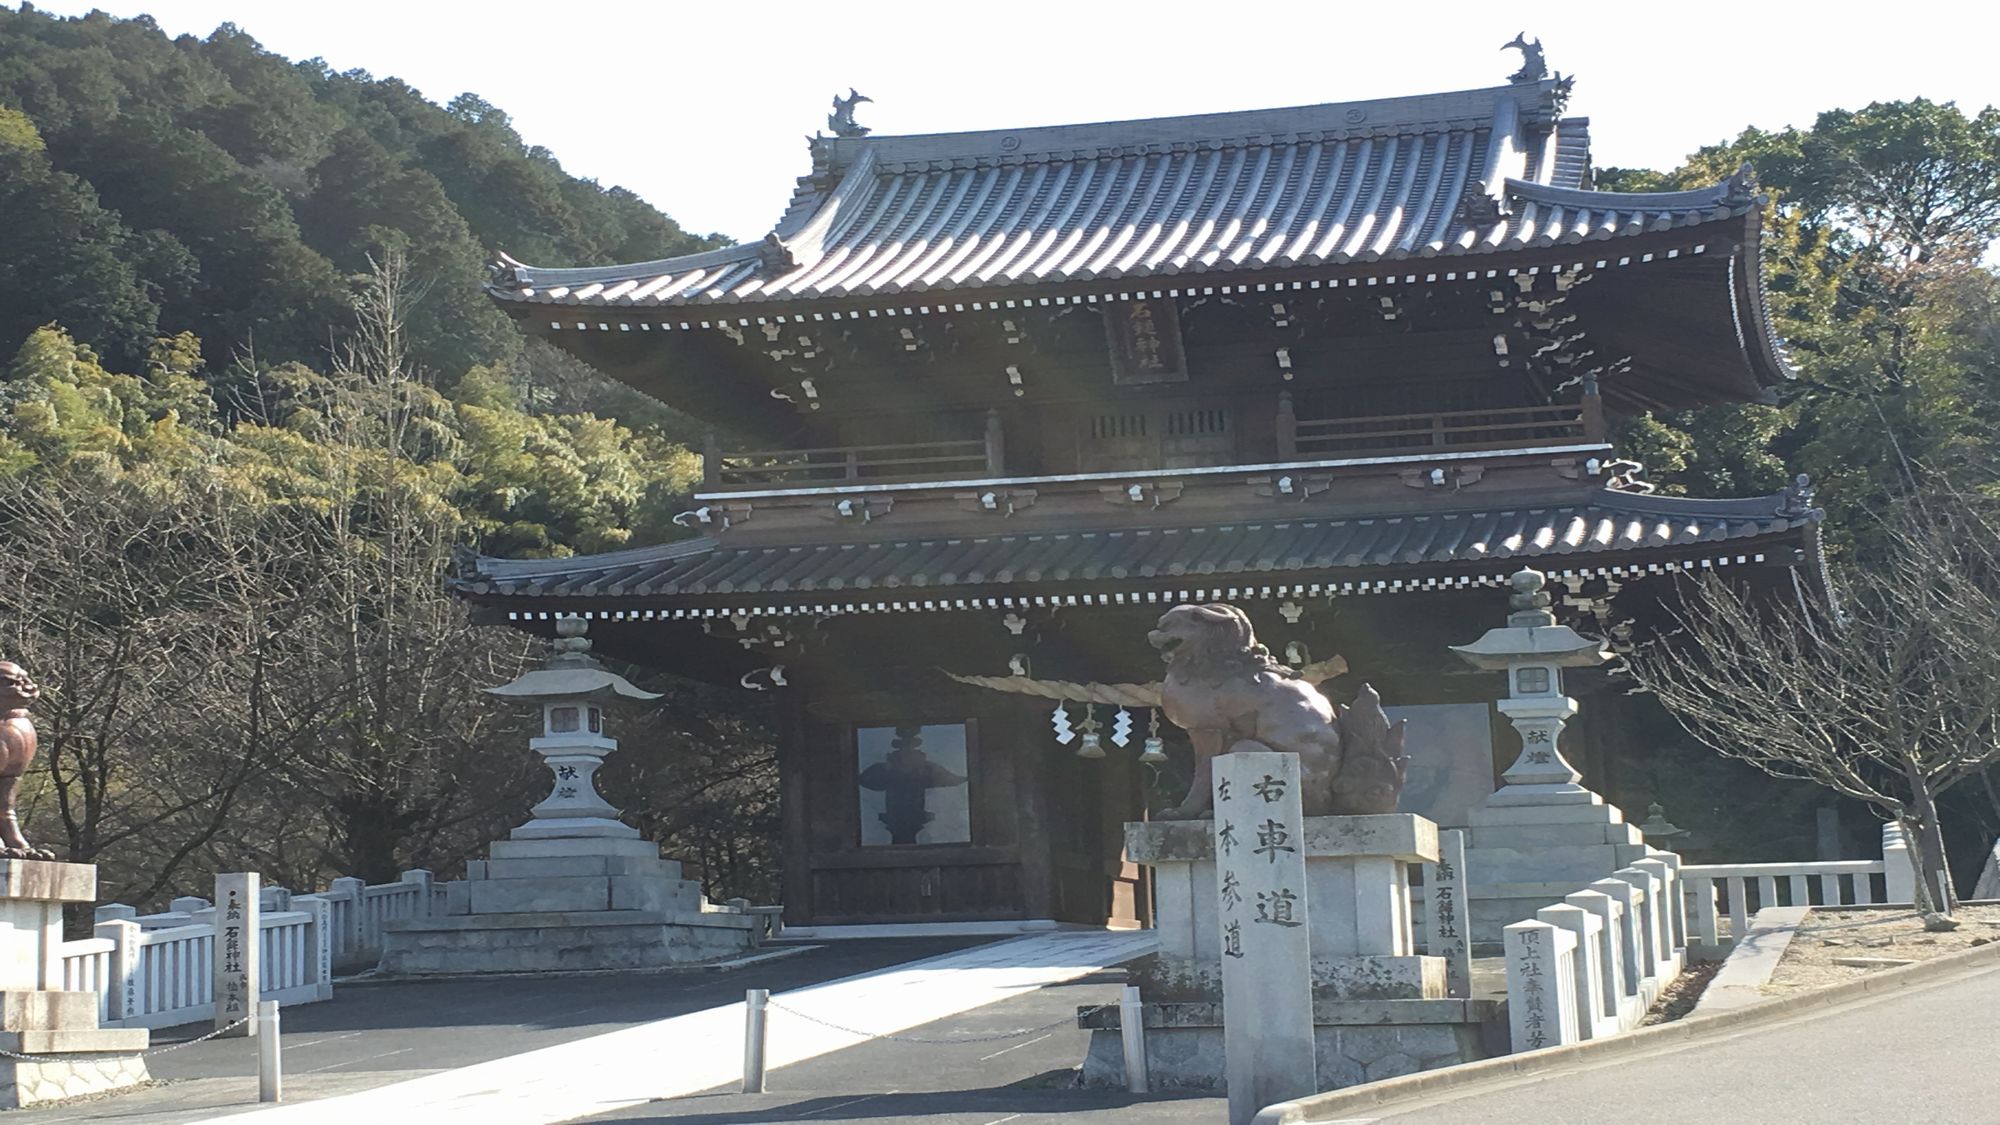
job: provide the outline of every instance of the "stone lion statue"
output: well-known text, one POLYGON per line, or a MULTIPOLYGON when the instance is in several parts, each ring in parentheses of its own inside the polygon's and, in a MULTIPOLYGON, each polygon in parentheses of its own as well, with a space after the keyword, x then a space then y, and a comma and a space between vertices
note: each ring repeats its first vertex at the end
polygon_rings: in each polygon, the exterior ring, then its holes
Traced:
POLYGON ((1275 751, 1300 755, 1305 815, 1353 815, 1395 812, 1405 779, 1404 722, 1390 723, 1373 688, 1363 684, 1353 706, 1334 707, 1315 685, 1272 657, 1256 639, 1248 617, 1233 605, 1181 605, 1165 613, 1147 638, 1169 667, 1160 692, 1165 716, 1188 732, 1196 757, 1191 789, 1178 807, 1160 814, 1167 819, 1196 819, 1211 809, 1211 763, 1217 754, 1238 751, 1275 751))
POLYGON ((10 661, 0 661, 0 858, 54 860, 54 852, 30 844, 20 829, 17 813, 18 792, 22 777, 37 752, 37 734, 27 708, 39 698, 40 690, 21 666, 10 661))

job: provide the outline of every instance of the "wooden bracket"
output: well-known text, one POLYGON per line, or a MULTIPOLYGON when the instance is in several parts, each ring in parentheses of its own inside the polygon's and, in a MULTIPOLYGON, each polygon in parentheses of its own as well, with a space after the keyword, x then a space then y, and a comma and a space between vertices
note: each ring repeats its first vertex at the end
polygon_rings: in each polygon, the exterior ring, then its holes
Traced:
POLYGON ((1185 489, 1184 483, 1177 481, 1135 482, 1123 485, 1108 485, 1100 487, 1099 492, 1108 503, 1123 506, 1141 506, 1156 509, 1179 498, 1185 489))

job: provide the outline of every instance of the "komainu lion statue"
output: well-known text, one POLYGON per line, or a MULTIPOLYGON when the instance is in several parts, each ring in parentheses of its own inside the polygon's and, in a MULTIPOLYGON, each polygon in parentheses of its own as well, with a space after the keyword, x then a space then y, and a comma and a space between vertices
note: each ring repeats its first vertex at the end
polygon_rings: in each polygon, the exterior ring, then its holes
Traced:
POLYGON ((54 852, 31 845, 22 834, 16 809, 22 776, 35 756, 38 744, 36 731, 28 709, 40 696, 40 690, 21 666, 10 661, 0 661, 0 858, 54 860, 54 852))
POLYGON ((1178 606, 1164 614, 1147 638, 1169 666, 1160 694, 1165 716, 1188 732, 1196 758, 1191 788, 1180 806, 1160 814, 1167 819, 1196 819, 1211 809, 1211 763, 1217 754, 1238 751, 1276 751, 1300 756, 1305 815, 1357 815, 1395 812, 1405 780, 1404 722, 1390 723, 1373 688, 1363 684, 1352 707, 1333 707, 1322 693, 1258 644, 1248 617, 1232 605, 1178 606))

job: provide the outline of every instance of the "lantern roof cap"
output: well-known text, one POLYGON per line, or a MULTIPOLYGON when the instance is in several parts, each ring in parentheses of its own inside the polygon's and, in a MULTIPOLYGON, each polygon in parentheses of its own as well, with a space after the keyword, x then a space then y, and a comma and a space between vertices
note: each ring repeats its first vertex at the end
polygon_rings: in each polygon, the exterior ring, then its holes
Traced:
POLYGON ((566 615, 556 621, 558 637, 552 642, 553 653, 543 667, 526 672, 507 684, 483 689, 486 693, 508 698, 550 701, 612 694, 629 699, 646 701, 660 698, 660 693, 646 691, 633 685, 626 678, 604 668, 590 653, 591 642, 585 635, 588 623, 576 616, 566 615))

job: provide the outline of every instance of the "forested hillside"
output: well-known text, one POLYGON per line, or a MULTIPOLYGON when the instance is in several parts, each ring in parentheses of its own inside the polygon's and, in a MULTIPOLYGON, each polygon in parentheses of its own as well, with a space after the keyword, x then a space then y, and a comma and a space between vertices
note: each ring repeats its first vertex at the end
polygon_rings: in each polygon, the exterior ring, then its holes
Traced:
POLYGON ((253 349, 262 362, 325 362, 329 339, 347 319, 348 279, 389 246, 403 246, 432 291, 411 311, 412 358, 450 385, 467 369, 514 353, 513 333, 478 291, 483 267, 497 247, 539 263, 576 264, 661 257, 710 246, 631 193, 568 176, 548 151, 524 146, 502 111, 467 93, 440 107, 397 79, 335 72, 316 59, 297 64, 263 50, 250 36, 228 24, 206 38, 169 39, 148 19, 57 19, 26 9, 0 12, 0 105, 13 111, 0 121, 0 213, 9 216, 0 263, 0 353, 11 354, 30 330, 54 320, 118 365, 141 362, 155 337, 192 331, 216 371, 253 349))
MULTIPOLYGON (((659 257, 708 246, 633 194, 567 176, 549 152, 524 146, 502 111, 467 93, 440 107, 401 82, 276 57, 236 28, 171 40, 147 19, 59 18, 0 8, 0 539, 0 650, 41 679, 42 754, 28 798, 30 830, 77 859, 101 864, 106 896, 137 901, 197 889, 209 870, 252 868, 295 887, 347 872, 378 880, 416 863, 449 871, 547 790, 515 716, 478 692, 510 678, 538 652, 520 633, 472 627, 440 581, 454 548, 520 555, 602 550, 665 538, 698 469, 682 419, 545 347, 528 345, 480 292, 494 249, 553 264, 659 257)), ((756 709, 670 682, 671 706, 622 715, 627 746, 608 775, 635 818, 706 868, 712 891, 764 896, 773 830, 769 756, 756 709)))

